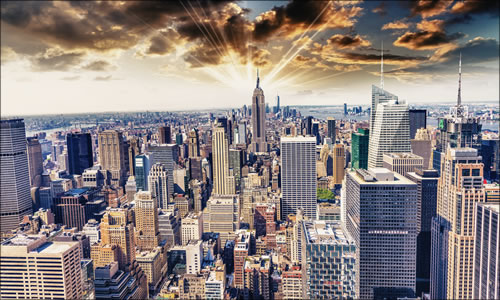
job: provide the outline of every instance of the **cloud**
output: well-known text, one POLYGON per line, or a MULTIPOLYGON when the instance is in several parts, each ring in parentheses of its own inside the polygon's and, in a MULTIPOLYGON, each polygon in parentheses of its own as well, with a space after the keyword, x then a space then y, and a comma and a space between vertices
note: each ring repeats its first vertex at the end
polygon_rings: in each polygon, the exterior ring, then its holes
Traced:
POLYGON ((373 9, 372 10, 373 13, 376 13, 380 15, 380 16, 384 16, 388 14, 387 13, 385 2, 381 2, 378 6, 373 9))
POLYGON ((31 58, 31 68, 35 71, 39 72, 52 71, 67 71, 75 67, 80 64, 82 60, 86 53, 80 52, 65 52, 58 48, 50 48, 42 54, 40 54, 31 58))
POLYGON ((293 37, 307 30, 329 29, 336 28, 348 28, 353 27, 356 22, 355 18, 361 14, 362 8, 357 6, 327 1, 304 1, 294 0, 284 6, 276 6, 271 10, 263 13, 257 16, 253 32, 253 39, 261 42, 268 41, 271 37, 276 36, 287 38, 293 37))
POLYGON ((338 65, 334 65, 333 68, 334 69, 338 71, 346 72, 350 72, 357 71, 362 69, 361 66, 357 65, 352 65, 336 64, 338 65))
POLYGON ((311 95, 313 94, 312 90, 308 89, 309 90, 302 90, 297 92, 296 95, 299 96, 304 96, 311 95))
POLYGON ((337 34, 335 34, 328 39, 327 42, 329 46, 339 49, 353 49, 361 47, 367 47, 371 45, 371 43, 363 38, 359 35, 353 36, 337 34))
POLYGON ((487 13, 495 15, 498 15, 498 9, 499 5, 498 1, 476 1, 470 0, 472 1, 460 1, 455 3, 451 8, 451 12, 457 14, 478 14, 487 13))
POLYGON ((427 18, 439 15, 445 12, 452 1, 446 0, 418 0, 411 2, 411 16, 419 15, 423 18, 427 18))
POLYGON ((253 65, 259 67, 263 67, 267 66, 271 64, 270 57, 271 53, 267 50, 263 49, 258 49, 254 51, 253 50, 251 57, 253 65))
POLYGON ((382 30, 399 29, 407 29, 409 26, 409 24, 401 20, 399 20, 397 21, 391 22, 383 25, 382 30))
POLYGON ((82 77, 78 75, 74 75, 76 76, 68 76, 61 78, 62 80, 69 81, 75 81, 80 79, 82 77))
MULTIPOLYGON (((318 62, 318 59, 314 57, 309 57, 305 56, 298 54, 300 55, 295 56, 291 62, 293 66, 297 67, 298 68, 308 68, 315 67, 318 62)), ((329 66, 324 65, 327 67, 329 66)))
POLYGON ((113 79, 112 76, 113 75, 109 75, 105 76, 98 76, 93 79, 96 81, 109 81, 113 79))
POLYGON ((94 61, 82 67, 82 69, 92 71, 109 71, 114 69, 117 68, 110 63, 106 61, 102 60, 96 60, 98 61, 94 61))
POLYGON ((398 38, 393 44, 394 46, 403 47, 413 50, 429 50, 444 47, 449 48, 453 47, 453 42, 461 38, 465 37, 465 34, 459 32, 451 34, 447 34, 444 28, 445 21, 441 20, 431 20, 433 21, 424 20, 417 25, 418 32, 406 32, 398 38))
POLYGON ((468 64, 481 63, 493 61, 498 60, 499 47, 499 43, 496 39, 490 38, 476 37, 463 45, 452 48, 445 51, 436 52, 431 59, 432 61, 447 62, 452 61, 454 65, 458 60, 459 54, 462 53, 462 60, 464 64, 468 64))
POLYGON ((10 47, 4 46, 2 46, 1 49, 0 60, 2 65, 8 63, 8 62, 16 60, 18 57, 17 53, 10 47))

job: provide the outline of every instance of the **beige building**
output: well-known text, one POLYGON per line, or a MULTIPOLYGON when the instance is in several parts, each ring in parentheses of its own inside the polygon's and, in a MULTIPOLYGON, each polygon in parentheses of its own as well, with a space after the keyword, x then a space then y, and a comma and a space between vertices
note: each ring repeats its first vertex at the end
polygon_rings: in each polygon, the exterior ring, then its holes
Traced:
POLYGON ((410 153, 387 153, 383 155, 383 167, 388 169, 401 175, 406 177, 408 172, 415 172, 415 168, 423 168, 424 164, 424 159, 416 154, 410 153))
POLYGON ((425 169, 432 168, 432 140, 429 131, 425 128, 421 128, 416 130, 417 131, 414 139, 411 139, 411 149, 413 153, 423 158, 423 168, 425 169))
POLYGON ((300 300, 305 298, 304 292, 303 294, 304 289, 303 282, 303 276, 300 265, 298 266, 291 266, 291 269, 283 272, 281 277, 282 281, 281 280, 282 288, 283 298, 289 300, 287 299, 294 300, 300 300))
POLYGON ((81 250, 79 242, 47 242, 45 235, 23 235, 19 234, 1 243, 0 250, 1 263, 0 268, 1 279, 0 286, 0 298, 5 299, 10 298, 33 299, 48 299, 52 298, 67 299, 78 299, 82 297, 82 282, 80 260, 81 250))
POLYGON ((98 136, 99 162, 103 170, 109 171, 111 175, 110 183, 113 184, 120 185, 124 184, 124 181, 126 174, 125 155, 129 153, 125 153, 123 137, 121 132, 114 130, 105 130, 107 131, 100 132, 98 136))
POLYGON ((332 151, 333 157, 333 183, 336 184, 340 185, 341 184, 345 174, 345 148, 343 144, 335 144, 332 151))
POLYGON ((179 299, 195 300, 200 299, 205 299, 205 282, 208 278, 207 274, 200 275, 194 274, 184 274, 179 281, 179 299))
POLYGON ((204 232, 220 232, 221 245, 225 245, 226 240, 231 236, 234 236, 234 232, 239 228, 239 199, 238 195, 214 195, 208 200, 207 205, 203 212, 203 228, 204 232))
POLYGON ((229 156, 228 141, 223 127, 216 127, 213 129, 212 140, 212 156, 213 162, 212 166, 213 170, 213 194, 218 195, 224 195, 229 194, 227 183, 228 183, 229 169, 229 156))
POLYGON ((149 289, 155 291, 158 287, 162 279, 166 269, 164 269, 162 264, 163 262, 161 250, 161 247, 156 247, 154 250, 141 252, 136 256, 136 260, 138 264, 147 276, 147 280, 149 287, 149 289))
POLYGON ((201 238, 203 231, 203 219, 201 211, 200 213, 189 213, 186 217, 181 220, 181 235, 182 245, 187 245, 190 240, 197 240, 201 238))
POLYGON ((149 191, 140 191, 135 194, 135 217, 136 241, 137 245, 141 251, 146 251, 151 250, 158 246, 160 237, 158 222, 158 209, 156 200, 149 191))

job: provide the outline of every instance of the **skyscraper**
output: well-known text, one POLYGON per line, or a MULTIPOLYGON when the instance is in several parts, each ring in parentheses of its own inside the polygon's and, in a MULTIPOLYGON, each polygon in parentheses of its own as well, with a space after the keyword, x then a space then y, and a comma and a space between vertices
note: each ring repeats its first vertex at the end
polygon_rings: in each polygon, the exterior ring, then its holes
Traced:
POLYGON ((107 131, 100 132, 98 137, 99 159, 102 169, 108 171, 111 175, 111 184, 119 185, 123 185, 126 174, 124 143, 122 133, 115 130, 105 130, 107 131))
POLYGON ((431 158, 432 156, 432 141, 428 129, 422 128, 417 130, 414 138, 410 140, 412 153, 416 154, 424 159, 423 164, 424 169, 432 168, 431 158))
POLYGON ((188 140, 189 138, 188 147, 188 157, 191 158, 199 157, 200 156, 199 145, 198 132, 194 129, 189 132, 188 140))
POLYGON ((354 169, 368 169, 368 156, 369 134, 369 129, 362 128, 358 128, 358 132, 353 132, 351 136, 351 167, 354 169))
POLYGON ((229 154, 228 143, 226 135, 223 127, 216 127, 213 129, 212 144, 212 158, 213 180, 213 194, 224 195, 229 194, 228 184, 229 170, 229 154))
POLYGON ((29 170, 30 182, 31 187, 40 187, 42 179, 41 177, 44 171, 43 166, 43 161, 41 145, 37 138, 31 137, 27 137, 27 150, 29 170))
POLYGON ((163 144, 170 144, 172 143, 171 130, 170 126, 163 126, 158 128, 158 141, 160 145, 163 144))
POLYGON ((499 257, 500 247, 500 236, 499 203, 486 204, 478 203, 476 207, 475 225, 474 250, 473 299, 500 299, 500 261, 499 257))
POLYGON ((148 181, 148 175, 150 171, 151 165, 151 155, 147 154, 140 154, 142 155, 137 155, 135 158, 135 163, 134 170, 137 189, 137 191, 142 190, 149 190, 148 181))
POLYGON ((316 219, 317 186, 316 175, 316 138, 299 136, 300 137, 281 137, 281 154, 282 174, 281 178, 282 198, 282 216, 285 217, 290 214, 296 214, 299 208, 303 209, 304 215, 312 219, 316 219))
POLYGON ((267 152, 266 135, 265 125, 266 126, 265 120, 266 114, 265 109, 265 98, 263 90, 259 87, 260 78, 257 70, 257 83, 253 93, 252 102, 252 144, 251 148, 253 152, 267 152))
POLYGON ((141 251, 147 251, 152 250, 159 245, 160 234, 158 224, 158 211, 156 198, 152 194, 150 191, 140 191, 135 194, 135 215, 136 235, 137 245, 141 251))
POLYGON ((134 177, 135 173, 135 157, 140 154, 140 151, 139 138, 135 137, 131 137, 129 141, 128 155, 129 165, 129 175, 134 177))
POLYGON ((245 269, 244 267, 246 258, 248 257, 250 250, 250 233, 247 231, 245 231, 240 233, 236 240, 235 244, 234 253, 234 285, 236 288, 243 289, 244 287, 244 281, 245 269))
POLYGON ((173 175, 174 171, 174 167, 177 161, 178 155, 178 146, 174 144, 167 144, 169 145, 153 146, 149 146, 148 151, 152 153, 155 163, 162 163, 167 168, 169 178, 168 183, 169 187, 168 188, 169 193, 173 193, 174 189, 174 177, 173 175))
POLYGON ((1 260, 0 269, 2 276, 0 295, 2 299, 12 298, 25 299, 81 299, 83 294, 82 280, 81 276, 82 272, 80 262, 81 250, 79 242, 47 241, 45 235, 25 235, 19 234, 1 243, 0 250, 0 256, 1 260), (29 280, 20 280, 20 278, 29 278, 29 280))
POLYGON ((387 91, 382 87, 380 88, 374 85, 372 85, 372 97, 370 115, 370 132, 373 132, 373 125, 375 121, 376 112, 378 104, 387 103, 391 101, 396 101, 398 100, 398 96, 392 94, 387 91))
POLYGON ((333 148, 333 183, 337 185, 341 185, 343 178, 344 180, 345 168, 345 148, 343 144, 336 144, 333 148))
POLYGON ((438 171, 434 170, 417 169, 413 172, 408 172, 406 177, 417 184, 418 198, 418 225, 419 231, 417 237, 417 253, 416 276, 417 281, 416 286, 417 295, 421 295, 422 292, 429 293, 430 277, 430 273, 431 233, 431 226, 432 218, 436 216, 437 198, 438 171))
POLYGON ((81 175, 84 171, 84 170, 93 166, 93 160, 92 139, 90 133, 70 133, 66 135, 68 155, 69 170, 68 170, 70 174, 76 174, 81 175))
POLYGON ((3 232, 16 228, 24 216, 32 214, 32 201, 30 193, 30 182, 25 131, 25 125, 23 119, 0 120, 0 180, 1 184, 0 195, 0 204, 1 208, 0 217, 0 230, 3 232))
POLYGON ((372 111, 372 116, 373 122, 370 127, 368 163, 368 168, 382 167, 383 163, 383 154, 388 153, 407 152, 411 152, 409 133, 409 124, 408 105, 404 102, 396 100, 392 100, 382 103, 378 103, 375 111, 372 111))
POLYGON ((383 167, 388 169, 391 171, 396 172, 406 177, 408 172, 414 172, 416 168, 419 169, 423 169, 423 158, 415 154, 411 153, 387 153, 383 155, 383 167))
POLYGON ((333 117, 329 117, 327 120, 328 133, 328 137, 331 139, 332 143, 335 143, 336 137, 336 121, 333 117))
POLYGON ((427 126, 427 119, 426 121, 427 114, 427 110, 425 109, 410 109, 409 111, 410 127, 410 139, 414 139, 418 129, 424 128, 424 130, 427 126))
POLYGON ((345 226, 355 241, 357 250, 356 272, 356 297, 363 299, 372 299, 376 296, 391 297, 414 297, 416 280, 415 270, 416 266, 417 216, 417 185, 405 177, 384 168, 376 168, 367 170, 361 169, 347 172, 346 177, 345 226))
POLYGON ((474 207, 476 203, 487 201, 483 184, 483 165, 476 149, 470 148, 447 148, 447 152, 441 163, 441 176, 438 182, 437 217, 433 219, 431 231, 432 244, 431 249, 431 285, 430 292, 433 299, 441 298, 452 299, 472 299, 473 273, 474 230, 473 226, 474 218, 474 207))
POLYGON ((170 201, 170 196, 172 193, 168 190, 169 186, 168 181, 169 180, 168 171, 163 164, 159 163, 155 163, 151 168, 149 172, 148 181, 148 189, 152 194, 152 196, 156 198, 156 202, 159 208, 163 209, 167 209, 168 204, 170 201))

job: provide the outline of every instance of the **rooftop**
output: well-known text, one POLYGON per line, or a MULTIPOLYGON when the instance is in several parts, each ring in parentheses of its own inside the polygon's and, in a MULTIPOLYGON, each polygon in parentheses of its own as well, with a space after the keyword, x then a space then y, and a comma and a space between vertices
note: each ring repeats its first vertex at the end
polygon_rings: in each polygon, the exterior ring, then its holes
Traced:
POLYGON ((340 226, 340 222, 330 221, 305 221, 303 223, 306 241, 309 244, 324 244, 345 245, 354 244, 353 240, 349 239, 342 230, 340 226))
POLYGON ((288 137, 281 137, 281 142, 312 142, 316 143, 316 137, 310 136, 298 136, 292 137, 286 136, 288 137))
POLYGON ((383 155, 392 158, 413 158, 418 159, 418 158, 422 159, 422 157, 417 155, 413 153, 386 153, 383 155))
POLYGON ((348 171, 348 174, 360 184, 387 185, 385 184, 398 185, 402 185, 415 184, 414 182, 399 174, 391 171, 385 168, 372 168, 368 170, 360 169, 353 171, 348 171))

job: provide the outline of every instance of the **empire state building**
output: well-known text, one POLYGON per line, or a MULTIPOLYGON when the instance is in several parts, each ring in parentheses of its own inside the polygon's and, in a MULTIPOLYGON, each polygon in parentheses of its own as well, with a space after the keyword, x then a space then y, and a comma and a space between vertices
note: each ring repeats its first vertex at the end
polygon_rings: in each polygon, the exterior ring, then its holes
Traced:
POLYGON ((260 78, 257 70, 257 83, 253 93, 252 102, 252 134, 251 151, 256 152, 267 152, 266 136, 265 129, 265 98, 263 90, 260 88, 259 84, 260 78))

